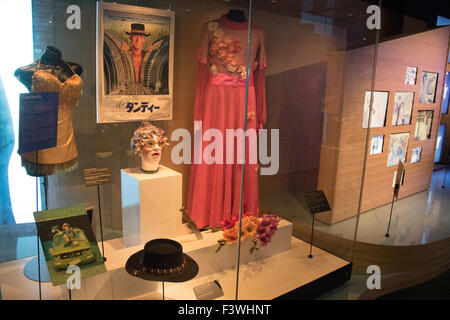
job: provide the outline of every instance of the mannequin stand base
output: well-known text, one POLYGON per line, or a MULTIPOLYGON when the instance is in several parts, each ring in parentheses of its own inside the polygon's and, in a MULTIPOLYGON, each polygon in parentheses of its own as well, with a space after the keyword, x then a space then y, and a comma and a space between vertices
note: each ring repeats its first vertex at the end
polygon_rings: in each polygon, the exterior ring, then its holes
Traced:
MULTIPOLYGON (((39 281, 38 266, 38 257, 36 256, 26 263, 26 264, 23 270, 24 275, 31 280, 35 281, 39 281)), ((42 254, 39 259, 40 261, 40 277, 41 282, 51 282, 50 276, 48 270, 46 261, 44 256, 42 254)))

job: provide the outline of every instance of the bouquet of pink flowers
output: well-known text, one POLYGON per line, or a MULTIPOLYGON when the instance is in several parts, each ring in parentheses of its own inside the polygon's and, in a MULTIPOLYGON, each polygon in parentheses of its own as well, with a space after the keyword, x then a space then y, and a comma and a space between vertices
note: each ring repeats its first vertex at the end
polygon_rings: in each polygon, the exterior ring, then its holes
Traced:
MULTIPOLYGON (((248 239, 252 239, 253 245, 250 249, 251 255, 255 250, 259 250, 258 243, 263 246, 265 246, 270 243, 273 236, 277 230, 278 223, 280 219, 277 215, 269 214, 264 214, 259 218, 250 213, 244 213, 242 218, 241 235, 241 241, 248 239)), ((218 240, 219 246, 216 251, 217 252, 224 246, 238 241, 239 227, 239 216, 233 216, 221 222, 221 225, 223 233, 223 239, 218 240)))

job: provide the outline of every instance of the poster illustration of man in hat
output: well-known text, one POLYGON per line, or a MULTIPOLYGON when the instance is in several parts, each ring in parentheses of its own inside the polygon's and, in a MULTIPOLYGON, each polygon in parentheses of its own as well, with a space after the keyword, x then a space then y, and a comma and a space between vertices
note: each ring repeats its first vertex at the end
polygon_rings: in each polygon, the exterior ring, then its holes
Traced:
POLYGON ((146 39, 150 34, 145 33, 145 25, 138 23, 132 23, 131 26, 131 31, 125 33, 130 36, 131 49, 126 42, 123 42, 121 46, 121 50, 130 54, 133 62, 134 72, 136 83, 140 83, 140 76, 139 78, 143 58, 147 53, 152 51, 152 46, 150 43, 147 47, 145 51, 144 44, 146 39))
POLYGON ((149 23, 129 21, 119 21, 111 19, 106 22, 105 27, 103 55, 104 57, 104 63, 105 95, 161 95, 169 93, 168 89, 169 37, 169 30, 167 24, 157 23, 149 23))

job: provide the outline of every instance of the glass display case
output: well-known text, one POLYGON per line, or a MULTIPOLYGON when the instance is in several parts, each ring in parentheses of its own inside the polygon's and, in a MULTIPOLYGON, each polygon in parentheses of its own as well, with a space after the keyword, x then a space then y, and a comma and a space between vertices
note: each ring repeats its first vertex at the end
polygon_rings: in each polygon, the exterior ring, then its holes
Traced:
MULTIPOLYGON (((4 50, 0 59, 1 143, 0 290, 2 299, 86 300, 99 299, 191 300, 354 299, 373 295, 366 281, 375 269, 389 284, 418 271, 417 284, 444 272, 450 260, 448 207, 444 159, 448 142, 444 129, 438 142, 439 125, 447 120, 441 110, 447 66, 450 27, 434 25, 409 11, 358 0, 333 1, 163 0, 98 1, 14 0, 0 5, 4 28, 14 26, 16 33, 5 36, 15 44, 15 50, 4 50), (434 165, 436 145, 441 153, 441 168, 434 165), (19 15, 25 18, 19 27, 14 21, 19 15)), ((378 288, 379 295, 389 291, 378 288)))

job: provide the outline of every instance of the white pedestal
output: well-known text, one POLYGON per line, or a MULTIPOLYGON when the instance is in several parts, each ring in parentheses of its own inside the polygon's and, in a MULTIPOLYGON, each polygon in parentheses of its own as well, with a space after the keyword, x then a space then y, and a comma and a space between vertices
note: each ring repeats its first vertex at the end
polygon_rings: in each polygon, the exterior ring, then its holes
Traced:
POLYGON ((144 244, 148 241, 157 238, 171 238, 179 236, 188 232, 186 227, 182 223, 182 215, 179 211, 182 206, 182 175, 175 171, 161 165, 159 171, 153 174, 144 173, 139 168, 121 169, 122 216, 123 228, 123 244, 128 247, 144 244))

